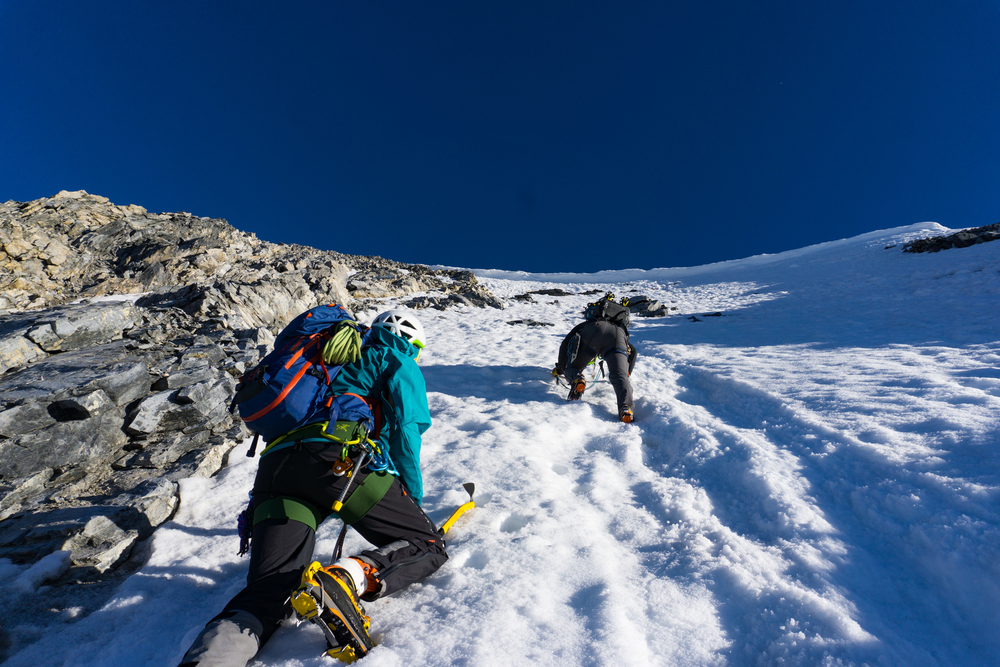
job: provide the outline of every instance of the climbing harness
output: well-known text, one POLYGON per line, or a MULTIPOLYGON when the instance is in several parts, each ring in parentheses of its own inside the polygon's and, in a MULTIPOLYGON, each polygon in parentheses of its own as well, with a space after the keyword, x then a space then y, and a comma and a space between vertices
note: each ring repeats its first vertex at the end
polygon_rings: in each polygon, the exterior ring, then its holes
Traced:
POLYGON ((335 514, 348 525, 355 523, 365 516, 385 495, 398 473, 387 450, 379 441, 369 438, 363 422, 338 421, 330 429, 330 422, 320 422, 300 428, 272 441, 262 453, 262 457, 299 443, 321 442, 340 447, 340 457, 331 465, 335 475, 345 477, 346 482, 337 499, 329 508, 321 509, 299 498, 279 496, 256 502, 252 498, 247 508, 238 518, 238 528, 241 539, 239 556, 249 551, 254 525, 266 519, 285 518, 306 524, 314 530, 331 513, 335 514))

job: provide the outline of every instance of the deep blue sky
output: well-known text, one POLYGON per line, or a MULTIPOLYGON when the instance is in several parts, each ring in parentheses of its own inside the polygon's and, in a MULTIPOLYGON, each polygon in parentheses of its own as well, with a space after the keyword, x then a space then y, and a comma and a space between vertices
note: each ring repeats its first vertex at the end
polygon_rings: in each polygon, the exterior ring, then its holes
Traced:
POLYGON ((222 218, 265 239, 429 264, 542 271, 573 271, 694 265, 779 251, 929 219, 956 228, 1000 222, 1000 0, 913 0, 609 2, 528 0, 403 2, 211 2, 204 0, 0 0, 0 201, 33 199, 81 188, 120 203, 222 218))

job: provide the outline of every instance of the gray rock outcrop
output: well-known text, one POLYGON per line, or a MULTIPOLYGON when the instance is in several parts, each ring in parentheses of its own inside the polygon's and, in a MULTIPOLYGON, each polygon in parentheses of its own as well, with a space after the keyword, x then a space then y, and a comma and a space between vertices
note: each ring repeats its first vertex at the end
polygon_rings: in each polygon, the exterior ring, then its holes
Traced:
POLYGON ((55 196, 26 203, 8 202, 0 206, 0 313, 51 306, 86 297, 154 292, 162 303, 179 304, 188 314, 225 319, 219 323, 233 330, 262 327, 278 330, 297 314, 320 303, 339 302, 351 308, 363 307, 358 301, 421 294, 403 305, 412 308, 444 308, 456 305, 503 307, 500 301, 479 284, 472 272, 431 269, 371 256, 353 256, 296 245, 269 243, 237 230, 224 221, 179 213, 152 214, 137 205, 121 206, 82 191, 62 192, 55 196))
POLYGON ((936 252, 947 249, 968 247, 978 244, 992 241, 1000 240, 1000 223, 961 230, 952 234, 915 240, 904 244, 903 252, 911 253, 936 252))
MULTIPOLYGON (((132 542, 148 536, 169 514, 125 511, 122 507, 137 508, 145 494, 135 495, 138 488, 154 479, 172 481, 192 475, 210 476, 220 468, 227 453, 247 436, 242 424, 228 413, 228 403, 234 392, 238 370, 257 361, 266 350, 266 344, 254 344, 250 336, 208 325, 176 309, 145 308, 127 302, 83 303, 5 316, 9 329, 27 336, 42 329, 49 346, 35 362, 6 370, 0 381, 0 557, 26 563, 61 549, 71 550, 76 578, 100 573, 118 561, 104 558, 94 551, 96 542, 88 537, 85 557, 77 558, 76 547, 83 549, 76 536, 85 532, 93 516, 102 515, 126 532, 117 535, 132 542), (49 524, 54 511, 60 518, 58 532, 38 528, 49 524), (107 506, 115 506, 114 517, 102 513, 107 506), (64 321, 74 324, 69 327, 50 326, 64 321), (121 323, 128 328, 106 326, 110 322, 121 323), (122 503, 122 498, 131 495, 137 500, 122 503)), ((118 545, 107 540, 110 551, 117 551, 118 545)), ((255 338, 267 341, 270 333, 255 338)))

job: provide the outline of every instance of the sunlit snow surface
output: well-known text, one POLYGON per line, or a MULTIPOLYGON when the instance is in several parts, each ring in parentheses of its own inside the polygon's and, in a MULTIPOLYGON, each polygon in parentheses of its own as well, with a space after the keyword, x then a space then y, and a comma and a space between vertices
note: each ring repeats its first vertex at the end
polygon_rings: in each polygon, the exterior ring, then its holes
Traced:
MULTIPOLYGON (((929 222, 782 254, 702 267, 565 276, 477 272, 508 307, 420 312, 430 343, 422 361, 434 423, 424 440, 425 508, 438 523, 466 498, 461 483, 476 482, 478 507, 460 520, 449 537, 450 562, 423 583, 368 606, 380 644, 362 663, 365 667, 556 665, 1000 665, 1000 506, 1000 242, 924 255, 902 254, 901 242, 945 230, 929 222), (533 289, 554 288, 642 293, 679 307, 667 318, 636 318, 631 337, 642 353, 633 376, 637 422, 617 423, 613 391, 605 380, 591 385, 580 402, 569 403, 549 375, 559 343, 591 296, 511 298, 533 289), (507 324, 527 319, 554 324, 549 328, 507 324)), ((151 559, 104 608, 14 656, 8 666, 174 666, 198 630, 242 586, 247 561, 236 557, 235 517, 244 506, 255 468, 242 447, 216 479, 184 481, 180 513, 156 533, 151 559)), ((260 667, 330 666, 319 630, 289 621, 251 664, 260 667)), ((328 560, 340 525, 331 520, 321 528, 316 556, 328 560)), ((359 551, 364 543, 352 532, 346 550, 359 551)))

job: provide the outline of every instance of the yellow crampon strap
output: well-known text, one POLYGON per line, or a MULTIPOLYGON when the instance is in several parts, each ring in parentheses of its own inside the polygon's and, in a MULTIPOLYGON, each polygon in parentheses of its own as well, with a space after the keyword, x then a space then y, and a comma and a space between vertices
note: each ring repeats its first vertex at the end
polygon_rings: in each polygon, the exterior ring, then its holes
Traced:
POLYGON ((317 586, 321 588, 321 584, 314 579, 316 572, 323 568, 319 561, 314 561, 302 574, 300 587, 292 593, 290 601, 293 608, 300 617, 304 619, 311 619, 320 613, 320 611, 315 599, 309 592, 311 588, 317 586))
POLYGON ((328 656, 336 659, 342 662, 349 663, 357 662, 358 656, 353 646, 330 648, 326 653, 328 656))
POLYGON ((358 329, 358 323, 352 320, 342 320, 336 327, 331 338, 323 345, 322 358, 327 365, 341 365, 357 361, 360 357, 361 343, 362 345, 361 335, 358 329))

